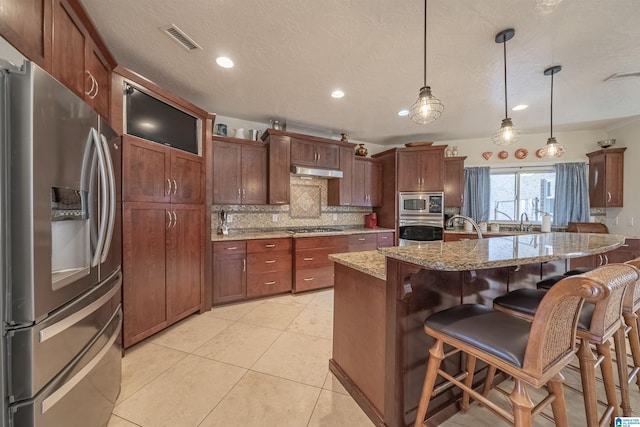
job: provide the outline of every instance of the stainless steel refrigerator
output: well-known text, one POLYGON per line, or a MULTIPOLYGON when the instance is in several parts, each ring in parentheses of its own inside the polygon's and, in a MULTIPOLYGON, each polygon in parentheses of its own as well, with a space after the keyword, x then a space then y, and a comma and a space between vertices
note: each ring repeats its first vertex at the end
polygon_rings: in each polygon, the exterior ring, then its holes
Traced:
POLYGON ((2 340, 4 416, 10 426, 82 427, 103 426, 107 424, 120 388, 121 374, 121 284, 120 173, 121 157, 120 139, 86 103, 33 63, 26 62, 18 69, 5 62, 1 65, 0 171, 0 278, 2 282, 2 340))

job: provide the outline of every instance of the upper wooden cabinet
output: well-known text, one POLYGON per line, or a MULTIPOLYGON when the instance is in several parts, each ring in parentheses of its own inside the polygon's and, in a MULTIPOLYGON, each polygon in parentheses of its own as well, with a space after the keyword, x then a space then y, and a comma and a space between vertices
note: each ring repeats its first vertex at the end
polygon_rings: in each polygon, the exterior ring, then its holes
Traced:
POLYGON ((81 18, 77 12, 78 6, 74 8, 72 0, 54 0, 53 7, 52 56, 51 74, 55 77, 88 103, 100 114, 104 117, 109 118, 109 110, 111 74, 112 66, 91 36, 89 28, 81 18))
POLYGON ((337 179, 332 179, 328 180, 328 205, 333 206, 349 206, 354 205, 353 194, 352 190, 354 177, 354 151, 352 147, 342 146, 344 147, 340 147, 340 163, 343 174, 343 178, 337 179))
POLYGON ((463 203, 464 189, 464 163, 466 157, 444 157, 444 207, 461 207, 463 203))
POLYGON ((379 206, 382 202, 382 191, 381 187, 382 177, 382 165, 375 160, 364 158, 356 158, 354 162, 352 189, 353 205, 358 206, 379 206))
POLYGON ((0 34, 10 43, 25 56, 46 70, 50 69, 52 6, 51 0, 2 0, 0 10, 0 34))
POLYGON ((291 138, 291 163, 296 165, 336 169, 340 168, 340 146, 335 144, 312 140, 297 138, 291 138))
POLYGON ((127 201, 199 204, 204 202, 205 187, 202 158, 196 155, 168 147, 136 137, 128 135, 123 135, 123 200, 127 201))
POLYGON ((282 135, 268 135, 266 139, 268 143, 268 204, 289 204, 290 198, 290 138, 282 135))
POLYGON ((444 191, 444 171, 443 163, 445 146, 409 148, 398 150, 397 165, 398 171, 397 175, 398 185, 397 191, 444 191))
POLYGON ((624 153, 626 147, 620 148, 610 148, 596 151, 586 154, 589 158, 589 194, 591 207, 623 207, 624 161, 624 153))
POLYGON ((213 204, 267 204, 267 146, 261 143, 241 140, 233 141, 234 138, 214 137, 213 146, 213 204))

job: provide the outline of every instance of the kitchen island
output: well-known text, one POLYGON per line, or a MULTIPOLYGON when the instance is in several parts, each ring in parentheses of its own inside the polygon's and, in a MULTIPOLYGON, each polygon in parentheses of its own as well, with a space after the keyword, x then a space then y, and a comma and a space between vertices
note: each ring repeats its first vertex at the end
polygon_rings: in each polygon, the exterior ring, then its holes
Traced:
MULTIPOLYGON (((330 369, 377 426, 400 427, 413 425, 425 370, 428 350, 434 341, 423 332, 423 320, 431 314, 462 303, 478 303, 491 306, 494 298, 514 289, 533 288, 541 278, 566 272, 569 258, 606 253, 624 244, 625 237, 616 235, 573 233, 540 233, 453 242, 431 242, 415 246, 382 248, 377 251, 330 255, 335 264, 334 307, 334 343, 330 369)), ((431 425, 436 425, 457 411, 458 389, 442 387, 431 401, 427 416, 431 425)), ((461 373, 462 361, 451 357, 445 367, 453 376, 461 373)), ((484 375, 484 366, 478 366, 477 381, 482 382, 484 375)))

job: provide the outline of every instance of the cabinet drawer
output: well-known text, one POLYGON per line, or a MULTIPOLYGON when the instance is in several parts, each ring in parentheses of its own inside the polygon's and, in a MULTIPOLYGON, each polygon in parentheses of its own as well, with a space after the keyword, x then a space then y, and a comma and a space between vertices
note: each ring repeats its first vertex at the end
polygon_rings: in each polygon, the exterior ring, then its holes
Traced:
POLYGON ((230 241, 228 242, 213 242, 213 253, 222 255, 229 254, 246 253, 246 241, 230 241))
MULTIPOLYGON (((296 270, 308 268, 312 268, 333 266, 333 261, 329 260, 328 256, 329 254, 338 253, 332 248, 324 248, 315 250, 297 251, 295 255, 295 264, 296 270)), ((346 250, 341 251, 346 253, 346 250)))
POLYGON ((332 248, 336 248, 333 253, 345 252, 348 241, 348 236, 340 236, 311 237, 301 238, 295 238, 295 245, 296 251, 300 249, 332 248))
POLYGON ((348 236, 348 242, 349 246, 356 245, 360 245, 370 243, 376 244, 377 242, 376 234, 372 233, 365 233, 361 234, 356 234, 348 236))
POLYGON ((365 243, 349 245, 349 252, 355 252, 372 251, 377 249, 378 247, 376 242, 372 242, 370 243, 365 243))
POLYGON ((266 252, 281 251, 290 251, 292 246, 292 238, 279 238, 277 239, 265 239, 251 240, 247 241, 247 252, 250 253, 266 252))
POLYGON ((333 286, 334 282, 334 269, 332 265, 331 267, 314 268, 299 270, 296 271, 295 277, 294 290, 297 292, 333 286))
POLYGON ((247 255, 248 263, 248 269, 249 273, 257 273, 277 271, 288 271, 290 275, 292 264, 292 258, 290 253, 285 251, 277 251, 279 252, 255 253, 247 255))
POLYGON ((390 247, 394 245, 394 234, 393 232, 390 232, 386 233, 378 233, 377 236, 377 242, 378 248, 385 247, 390 247))
POLYGON ((248 272, 247 275, 247 298, 263 296, 291 291, 291 285, 292 283, 291 270, 279 271, 262 273, 248 272))

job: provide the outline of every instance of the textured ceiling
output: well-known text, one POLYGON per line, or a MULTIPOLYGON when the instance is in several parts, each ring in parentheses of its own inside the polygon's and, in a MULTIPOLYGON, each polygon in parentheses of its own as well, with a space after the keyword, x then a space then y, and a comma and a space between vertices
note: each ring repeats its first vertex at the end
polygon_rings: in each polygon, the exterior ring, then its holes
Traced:
POLYGON ((410 140, 443 140, 489 137, 497 130, 504 115, 503 50, 494 40, 497 32, 513 26, 517 33, 507 44, 509 107, 528 103, 529 109, 509 113, 515 125, 527 133, 549 132, 550 77, 543 75, 543 70, 551 65, 562 64, 562 71, 554 77, 554 130, 604 129, 631 116, 640 115, 640 77, 604 82, 605 78, 615 73, 640 71, 640 0, 429 0, 427 82, 446 106, 442 117, 429 125, 417 125, 396 112, 411 105, 417 98, 423 79, 423 0, 81 0, 119 63, 145 76, 208 111, 222 115, 260 122, 276 119, 338 134, 345 131, 354 140, 393 145, 410 140), (189 52, 159 30, 173 22, 204 48, 189 52), (230 56, 235 62, 234 69, 222 69, 215 64, 216 56, 230 56), (330 97, 330 92, 340 87, 347 95, 337 100, 330 97))

